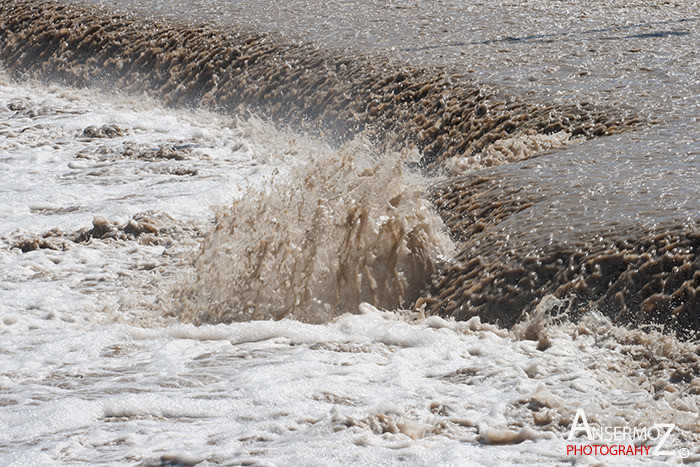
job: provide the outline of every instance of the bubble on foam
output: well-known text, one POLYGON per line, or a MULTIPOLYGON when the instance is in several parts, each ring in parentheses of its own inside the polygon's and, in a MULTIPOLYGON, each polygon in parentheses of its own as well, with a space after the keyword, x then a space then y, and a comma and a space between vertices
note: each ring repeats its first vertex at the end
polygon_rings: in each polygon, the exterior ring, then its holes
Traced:
POLYGON ((210 323, 290 317, 309 322, 322 322, 347 312, 357 313, 362 302, 389 309, 410 305, 429 278, 452 254, 454 247, 444 231, 443 224, 424 197, 421 181, 404 169, 401 157, 382 156, 371 160, 364 145, 356 141, 335 152, 317 153, 304 165, 295 169, 287 182, 273 182, 263 188, 252 188, 231 206, 218 212, 216 226, 202 245, 196 264, 195 276, 176 288, 170 312, 187 322, 210 323))
POLYGON ((528 426, 525 426, 518 430, 481 428, 478 440, 485 444, 507 445, 514 444, 518 444, 528 440, 547 439, 554 439, 555 437, 554 433, 540 432, 534 430, 528 426))

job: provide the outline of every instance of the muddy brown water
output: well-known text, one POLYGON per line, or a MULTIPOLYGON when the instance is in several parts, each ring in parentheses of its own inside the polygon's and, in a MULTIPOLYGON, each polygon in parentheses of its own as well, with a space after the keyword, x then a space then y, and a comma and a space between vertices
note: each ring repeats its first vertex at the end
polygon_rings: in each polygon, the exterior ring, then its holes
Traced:
MULTIPOLYGON (((305 28, 296 21, 276 22, 273 16, 232 27, 247 10, 237 3, 238 12, 216 22, 193 1, 187 6, 198 13, 187 22, 174 14, 127 14, 122 1, 120 14, 92 5, 11 0, 0 6, 0 59, 15 75, 57 80, 76 85, 110 85, 129 93, 147 91, 174 105, 202 105, 225 111, 254 107, 275 120, 344 141, 361 132, 386 149, 420 149, 424 168, 435 174, 455 160, 473 159, 471 172, 441 178, 429 194, 460 250, 452 262, 435 274, 415 304, 426 311, 465 319, 475 315, 510 326, 547 294, 571 297, 574 309, 594 306, 622 323, 657 323, 690 336, 700 325, 699 192, 699 144, 697 50, 691 47, 699 24, 693 17, 642 9, 650 21, 590 29, 576 35, 563 31, 549 37, 526 34, 520 22, 511 35, 485 34, 480 25, 471 36, 446 38, 435 30, 422 39, 397 38, 398 48, 386 44, 386 34, 369 26, 357 29, 377 35, 377 41, 347 40, 353 47, 341 48, 339 36, 312 29, 306 42, 289 30, 305 28), (565 133, 573 142, 544 155, 537 149, 525 149, 499 167, 480 167, 481 156, 493 143, 565 133), (576 40, 588 46, 576 72, 551 67, 576 40), (627 69, 641 64, 624 56, 654 53, 643 79, 627 69), (443 57, 428 53, 431 42, 451 51, 443 57), (466 46, 473 56, 457 63, 466 46), (600 75, 587 86, 584 81, 589 74, 600 75), (490 47, 502 47, 501 60, 490 47), (507 75, 508 60, 512 63, 512 80, 507 75), (526 50, 514 50, 522 43, 530 44, 526 50)), ((460 20, 476 14, 448 5, 460 20)), ((521 13, 516 7, 504 17, 521 13)))

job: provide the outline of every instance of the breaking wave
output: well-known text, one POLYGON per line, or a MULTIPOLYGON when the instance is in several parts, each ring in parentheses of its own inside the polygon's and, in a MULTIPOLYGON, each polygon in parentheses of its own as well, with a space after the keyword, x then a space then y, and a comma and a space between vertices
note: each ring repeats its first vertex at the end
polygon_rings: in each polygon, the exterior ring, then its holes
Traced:
POLYGON ((294 169, 288 180, 269 184, 263 188, 252 188, 230 207, 219 210, 214 230, 203 243, 197 260, 195 277, 189 277, 175 292, 175 302, 169 305, 182 320, 212 323, 257 319, 292 317, 309 322, 324 322, 343 313, 358 313, 360 303, 367 302, 381 308, 392 309, 411 306, 428 280, 454 254, 454 245, 444 231, 444 225, 424 196, 424 189, 420 177, 405 170, 402 158, 385 156, 371 159, 364 144, 350 144, 339 152, 318 153, 304 164, 294 169))
MULTIPOLYGON (((148 92, 173 105, 202 105, 226 111, 237 111, 241 105, 258 109, 278 122, 318 132, 342 143, 362 132, 390 150, 415 147, 422 153, 422 164, 436 168, 453 156, 472 157, 499 140, 534 134, 546 135, 564 131, 574 136, 589 138, 621 132, 638 124, 640 118, 608 107, 599 108, 587 102, 574 105, 545 105, 498 93, 438 70, 393 66, 387 60, 357 56, 339 56, 311 46, 291 43, 273 35, 217 28, 210 25, 193 26, 165 20, 152 21, 101 11, 95 7, 68 6, 52 1, 9 0, 0 7, 0 58, 13 73, 56 79, 78 85, 110 85, 127 92, 148 92)), ((538 154, 537 146, 528 145, 529 156, 538 154)))
MULTIPOLYGON (((44 1, 9 0, 0 5, 0 60, 14 76, 28 75, 80 85, 111 85, 129 93, 149 93, 172 105, 200 105, 227 112, 255 108, 277 123, 322 135, 338 147, 362 134, 383 154, 417 150, 421 166, 432 173, 448 170, 460 174, 429 187, 430 198, 456 246, 453 262, 443 261, 452 248, 418 187, 391 156, 366 165, 349 149, 310 162, 288 183, 251 191, 231 208, 220 211, 215 231, 204 244, 198 260, 195 284, 180 290, 179 316, 199 323, 291 315, 311 321, 354 309, 365 299, 380 307, 410 307, 463 320, 475 315, 510 326, 547 294, 575 295, 582 307, 595 305, 619 323, 661 323, 675 329, 697 329, 700 303, 696 222, 658 224, 653 230, 640 225, 615 227, 615 213, 576 238, 552 241, 556 229, 567 230, 575 215, 535 236, 546 214, 541 201, 560 202, 536 181, 504 171, 483 172, 483 168, 525 160, 575 141, 622 133, 641 124, 640 117, 609 106, 588 103, 549 105, 499 93, 439 70, 395 66, 385 59, 339 55, 304 44, 290 43, 275 35, 119 15, 98 8, 44 1)), ((570 173, 555 182, 566 184, 570 173)))

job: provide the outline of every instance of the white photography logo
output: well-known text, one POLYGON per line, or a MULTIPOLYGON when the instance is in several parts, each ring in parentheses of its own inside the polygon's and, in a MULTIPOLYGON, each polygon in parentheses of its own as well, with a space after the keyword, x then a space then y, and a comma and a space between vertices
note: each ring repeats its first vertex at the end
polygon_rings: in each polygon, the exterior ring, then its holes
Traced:
POLYGON ((585 433, 589 441, 620 442, 632 442, 640 440, 657 443, 653 449, 646 445, 639 446, 633 445, 598 444, 590 445, 567 445, 567 455, 634 455, 673 456, 678 455, 684 458, 690 456, 690 451, 686 448, 679 449, 677 454, 675 451, 665 449, 669 438, 675 428, 675 424, 667 424, 657 423, 650 427, 634 428, 627 426, 602 426, 598 427, 589 425, 583 409, 578 409, 567 440, 572 441, 579 433, 585 433))

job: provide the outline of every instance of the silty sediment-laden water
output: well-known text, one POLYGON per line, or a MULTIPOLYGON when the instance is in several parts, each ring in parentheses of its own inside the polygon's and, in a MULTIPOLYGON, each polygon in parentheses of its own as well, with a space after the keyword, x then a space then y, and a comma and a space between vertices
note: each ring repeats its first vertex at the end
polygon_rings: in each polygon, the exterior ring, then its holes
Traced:
POLYGON ((343 35, 331 32, 352 29, 337 22, 324 34, 320 28, 307 28, 314 45, 279 38, 316 15, 312 8, 307 20, 275 21, 275 15, 246 22, 236 21, 249 12, 239 4, 214 22, 212 10, 188 3, 195 19, 208 25, 187 24, 171 12, 155 14, 166 19, 143 20, 134 15, 112 14, 91 8, 47 2, 7 2, 3 7, 2 59, 13 72, 83 84, 113 84, 129 92, 148 91, 173 104, 202 104, 227 111, 242 105, 257 107, 277 121, 322 130, 341 141, 361 132, 390 149, 419 148, 424 166, 456 172, 477 171, 443 179, 433 191, 433 199, 460 251, 453 261, 435 274, 417 304, 432 312, 465 318, 475 314, 510 325, 547 293, 576 296, 576 303, 594 305, 622 322, 658 322, 696 330, 699 303, 697 246, 698 116, 697 48, 692 47, 698 24, 689 1, 675 10, 661 11, 643 3, 630 7, 613 3, 599 11, 568 4, 549 9, 543 4, 527 5, 533 21, 523 22, 523 11, 512 5, 500 11, 492 4, 477 12, 447 4, 427 15, 421 15, 420 4, 410 4, 380 28, 367 18, 358 30, 373 33, 346 43, 354 45, 339 53, 343 35), (639 12, 637 24, 616 24, 612 11, 639 12), (439 18, 442 10, 446 30, 418 24, 416 17, 439 18), (387 45, 391 21, 403 21, 407 26, 387 45), (530 157, 563 145, 563 149, 535 159, 530 157), (569 12, 565 28, 552 22, 569 12), (488 15, 503 16, 494 23, 483 21, 488 15), (528 35, 528 27, 549 33, 528 35), (452 27, 468 21, 472 29, 452 27))

